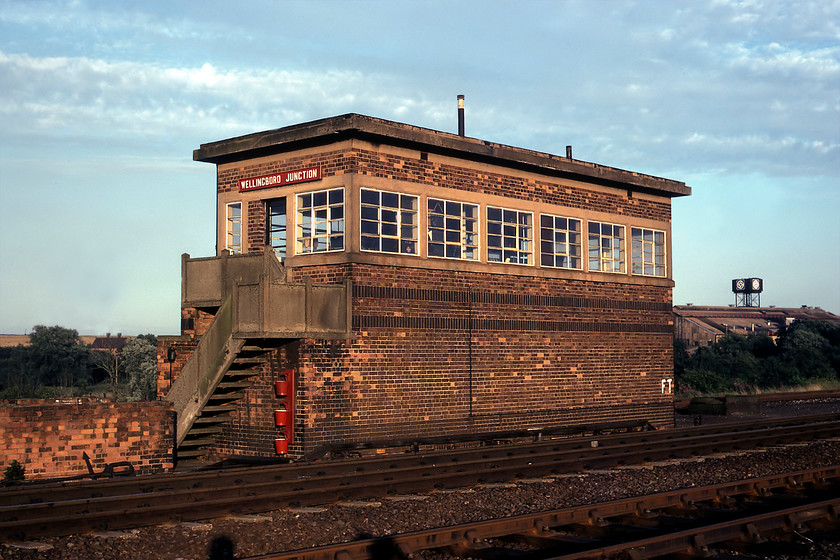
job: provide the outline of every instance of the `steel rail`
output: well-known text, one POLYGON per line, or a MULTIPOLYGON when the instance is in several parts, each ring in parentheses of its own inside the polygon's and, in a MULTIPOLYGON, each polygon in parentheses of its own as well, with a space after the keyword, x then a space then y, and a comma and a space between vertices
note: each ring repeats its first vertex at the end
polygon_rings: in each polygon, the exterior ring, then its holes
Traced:
POLYGON ((693 552, 699 556, 710 545, 733 540, 760 540, 761 534, 776 530, 793 530, 798 523, 820 519, 837 519, 840 514, 840 497, 815 503, 810 503, 786 509, 674 533, 567 555, 547 557, 543 560, 601 560, 621 555, 636 560, 659 557, 682 552, 693 552))
MULTIPOLYGON (((566 472, 697 454, 703 451, 719 451, 728 447, 740 448, 802 439, 810 435, 812 439, 840 433, 840 423, 823 423, 807 427, 812 431, 806 432, 802 426, 764 429, 738 433, 739 439, 721 444, 720 434, 699 436, 682 440, 670 440, 655 448, 626 443, 595 448, 516 454, 500 457, 472 459, 450 464, 437 464, 428 460, 399 467, 392 465, 387 469, 354 470, 294 479, 285 477, 267 481, 246 482, 230 487, 188 487, 190 501, 204 501, 203 496, 212 495, 215 500, 228 497, 239 498, 253 496, 272 499, 284 503, 306 492, 338 490, 347 497, 356 486, 361 486, 374 496, 412 486, 412 489, 428 489, 432 486, 451 487, 476 482, 496 482, 540 474, 566 472), (279 492, 275 489, 280 482, 290 482, 292 487, 279 492)), ((126 507, 147 507, 152 495, 157 503, 181 504, 184 490, 173 489, 152 493, 138 493, 17 505, 14 514, 18 519, 37 518, 41 511, 57 512, 64 507, 69 515, 71 509, 82 507, 96 511, 107 510, 114 502, 126 507)), ((9 511, 0 506, 0 520, 9 511)))
MULTIPOLYGON (((823 468, 667 492, 625 499, 476 522, 303 549, 272 553, 250 557, 244 560, 360 560, 382 558, 384 553, 398 553, 406 557, 422 550, 451 547, 460 548, 480 547, 483 541, 511 535, 527 535, 556 545, 554 528, 577 525, 595 525, 607 518, 647 515, 652 511, 684 507, 706 501, 719 501, 740 496, 758 496, 771 490, 840 481, 840 466, 823 468)), ((544 557, 555 559, 602 559, 624 554, 631 558, 651 558, 665 554, 695 550, 708 545, 819 519, 838 519, 840 515, 840 496, 831 499, 743 517, 727 521, 603 547, 596 547, 567 555, 544 557)))
POLYGON ((130 494, 0 506, 0 539, 66 534, 84 528, 124 528, 156 523, 166 516, 171 519, 194 520, 216 517, 233 511, 258 512, 291 505, 315 505, 346 499, 378 497, 393 492, 406 492, 463 486, 479 482, 497 482, 549 473, 559 473, 676 456, 696 455, 703 450, 719 451, 728 448, 771 444, 775 445, 785 441, 800 441, 809 436, 816 439, 840 434, 840 421, 803 425, 758 429, 675 440, 665 439, 658 450, 651 449, 651 442, 642 442, 643 448, 629 443, 586 449, 579 448, 548 452, 509 447, 501 455, 452 462, 440 465, 426 458, 421 462, 400 461, 386 469, 360 469, 351 461, 344 464, 351 470, 311 473, 296 479, 275 476, 273 480, 250 482, 244 472, 239 484, 226 487, 208 485, 146 493, 136 491, 130 494))
POLYGON ((392 454, 373 458, 247 467, 241 468, 95 480, 52 483, 29 483, 21 487, 0 489, 0 507, 37 503, 170 491, 181 489, 199 490, 203 488, 215 488, 237 486, 247 483, 286 481, 357 472, 393 471, 404 466, 433 465, 438 468, 448 464, 457 465, 476 460, 490 460, 509 457, 512 453, 533 455, 565 453, 571 451, 592 453, 593 445, 597 446, 596 455, 619 445, 658 444, 668 441, 683 443, 687 437, 717 436, 721 438, 738 437, 738 434, 771 428, 828 422, 840 420, 840 413, 744 422, 719 424, 709 426, 559 439, 516 445, 494 445, 473 449, 427 452, 412 454, 392 454))

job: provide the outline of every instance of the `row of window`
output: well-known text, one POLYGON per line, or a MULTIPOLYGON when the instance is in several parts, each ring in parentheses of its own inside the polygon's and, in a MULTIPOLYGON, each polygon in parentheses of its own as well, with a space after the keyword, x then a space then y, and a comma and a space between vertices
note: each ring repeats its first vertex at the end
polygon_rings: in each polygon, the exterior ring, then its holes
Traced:
MULTIPOLYGON (((626 273, 626 226, 589 220, 584 234, 582 219, 540 213, 538 234, 540 267, 582 270, 585 259, 591 272, 626 273)), ((360 241, 362 251, 417 255, 420 235, 419 214, 420 196, 370 189, 361 189, 360 241)), ((429 257, 478 261, 480 257, 480 208, 477 204, 427 197, 426 202, 426 250, 429 257)), ((344 188, 336 188, 296 194, 295 254, 345 250, 344 188)), ((534 216, 532 212, 489 206, 486 210, 486 261, 524 265, 534 265, 534 216)), ((631 270, 633 274, 660 277, 666 276, 665 233, 658 230, 630 227, 631 270)), ((266 240, 283 260, 286 255, 286 209, 285 198, 266 201, 266 240)), ((242 251, 242 203, 227 204, 227 249, 234 253, 242 251)))

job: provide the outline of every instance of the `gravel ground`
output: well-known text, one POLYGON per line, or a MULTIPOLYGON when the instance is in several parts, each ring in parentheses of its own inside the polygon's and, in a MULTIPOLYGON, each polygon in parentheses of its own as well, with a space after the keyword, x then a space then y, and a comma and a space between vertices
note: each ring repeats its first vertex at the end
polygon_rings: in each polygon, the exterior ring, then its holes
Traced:
MULTIPOLYGON (((28 549, 5 545, 0 548, 0 560, 109 559, 213 560, 244 557, 351 540, 368 536, 381 536, 491 518, 553 509, 658 492, 824 466, 840 464, 840 439, 735 454, 565 475, 534 482, 483 486, 460 490, 304 509, 282 509, 254 516, 230 517, 199 523, 170 524, 117 533, 91 534, 41 540, 42 549, 28 549)), ((840 400, 815 403, 796 402, 764 406, 761 417, 840 411, 840 400)), ((832 544, 813 543, 810 559, 840 558, 840 541, 832 544)), ((703 417, 703 423, 743 420, 745 417, 703 417)), ((677 416, 677 425, 692 425, 694 419, 677 416)), ((739 559, 756 558, 746 555, 729 555, 739 559)))

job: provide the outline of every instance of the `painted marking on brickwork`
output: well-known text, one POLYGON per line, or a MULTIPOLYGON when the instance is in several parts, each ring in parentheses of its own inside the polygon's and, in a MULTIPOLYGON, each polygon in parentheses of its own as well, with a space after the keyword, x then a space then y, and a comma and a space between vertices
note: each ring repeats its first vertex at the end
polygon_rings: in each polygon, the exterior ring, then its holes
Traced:
POLYGON ((666 378, 661 380, 661 390, 662 394, 672 394, 673 390, 673 378, 666 378))

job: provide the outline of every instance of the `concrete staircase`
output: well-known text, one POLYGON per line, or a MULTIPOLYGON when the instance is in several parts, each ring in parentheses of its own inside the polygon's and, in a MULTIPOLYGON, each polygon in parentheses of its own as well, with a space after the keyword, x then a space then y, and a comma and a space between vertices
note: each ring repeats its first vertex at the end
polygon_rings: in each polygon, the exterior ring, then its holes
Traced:
POLYGON ((179 469, 197 468, 207 463, 201 459, 208 454, 208 450, 216 445, 216 438, 222 430, 222 425, 227 421, 237 402, 245 396, 245 392, 253 383, 253 379, 260 374, 263 367, 270 365, 271 354, 278 346, 279 339, 268 340, 246 340, 207 399, 205 404, 196 415, 177 447, 176 456, 179 469))
POLYGON ((213 311, 214 318, 175 380, 166 398, 172 402, 176 415, 176 464, 178 468, 202 466, 201 459, 211 451, 226 422, 257 375, 270 364, 272 351, 294 340, 349 338, 351 325, 352 287, 349 281, 339 284, 315 284, 310 281, 292 283, 287 281, 287 272, 268 247, 264 254, 229 255, 225 251, 220 257, 193 259, 182 255, 182 308, 199 308, 213 311))

